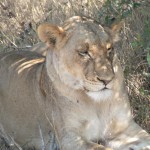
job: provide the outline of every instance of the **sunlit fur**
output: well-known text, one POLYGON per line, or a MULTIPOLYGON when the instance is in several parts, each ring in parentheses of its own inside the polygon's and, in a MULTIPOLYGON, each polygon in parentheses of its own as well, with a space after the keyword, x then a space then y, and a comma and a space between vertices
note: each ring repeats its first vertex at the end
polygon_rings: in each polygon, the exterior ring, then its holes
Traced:
POLYGON ((120 28, 118 24, 113 28, 103 27, 92 20, 84 17, 75 16, 71 18, 61 27, 47 23, 43 24, 38 27, 38 36, 45 45, 44 48, 47 52, 43 54, 43 51, 37 50, 38 53, 29 51, 13 51, 0 55, 0 138, 4 138, 9 146, 15 145, 20 149, 25 149, 34 147, 38 150, 58 150, 58 146, 60 150, 132 150, 149 150, 150 142, 150 136, 140 127, 133 121, 132 115, 124 81, 123 72, 119 61, 113 50, 114 41, 116 41, 117 33, 120 28), (44 57, 40 54, 47 55, 44 57))

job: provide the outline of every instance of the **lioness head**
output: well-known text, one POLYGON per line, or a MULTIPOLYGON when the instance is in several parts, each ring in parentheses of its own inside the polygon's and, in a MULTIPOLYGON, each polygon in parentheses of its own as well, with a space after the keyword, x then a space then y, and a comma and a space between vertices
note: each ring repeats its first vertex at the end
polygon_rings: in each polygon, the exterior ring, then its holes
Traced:
POLYGON ((59 76, 61 81, 72 88, 77 90, 81 89, 87 94, 95 100, 108 99, 111 95, 114 76, 115 76, 113 66, 113 59, 114 55, 113 44, 116 40, 116 33, 119 29, 121 25, 116 25, 111 28, 105 28, 100 25, 95 23, 91 20, 85 19, 87 18, 82 18, 77 16, 70 19, 65 23, 63 27, 59 27, 54 25, 47 24, 43 24, 38 27, 38 32, 39 38, 49 46, 49 51, 46 58, 48 63, 47 68, 51 65, 50 60, 52 61, 56 71, 59 76))

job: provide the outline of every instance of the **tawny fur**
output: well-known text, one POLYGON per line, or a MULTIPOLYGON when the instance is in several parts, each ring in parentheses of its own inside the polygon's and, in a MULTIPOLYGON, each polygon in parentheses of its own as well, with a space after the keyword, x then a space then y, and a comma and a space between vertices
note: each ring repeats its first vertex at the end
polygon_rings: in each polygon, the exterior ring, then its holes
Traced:
POLYGON ((52 144, 56 142, 61 150, 106 150, 110 149, 119 150, 150 150, 150 136, 133 121, 128 98, 124 82, 123 72, 117 57, 113 50, 110 50, 116 40, 114 35, 119 31, 116 25, 113 29, 104 28, 90 20, 83 19, 80 17, 73 17, 64 23, 62 28, 52 25, 46 24, 40 26, 38 30, 39 37, 47 46, 46 58, 39 54, 33 52, 27 51, 11 52, 0 55, 0 121, 1 129, 0 136, 7 140, 9 144, 14 141, 23 148, 35 147, 37 149, 53 150, 52 144), (54 137, 55 134, 55 140, 49 137, 54 137))

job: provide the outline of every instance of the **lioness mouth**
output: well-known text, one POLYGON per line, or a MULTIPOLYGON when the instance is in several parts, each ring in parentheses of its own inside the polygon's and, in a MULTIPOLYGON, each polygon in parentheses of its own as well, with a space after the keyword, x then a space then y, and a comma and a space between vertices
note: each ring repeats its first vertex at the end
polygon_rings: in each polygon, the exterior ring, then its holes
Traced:
POLYGON ((109 88, 105 87, 101 89, 97 90, 87 89, 85 86, 84 89, 86 92, 103 92, 101 91, 111 90, 109 88))

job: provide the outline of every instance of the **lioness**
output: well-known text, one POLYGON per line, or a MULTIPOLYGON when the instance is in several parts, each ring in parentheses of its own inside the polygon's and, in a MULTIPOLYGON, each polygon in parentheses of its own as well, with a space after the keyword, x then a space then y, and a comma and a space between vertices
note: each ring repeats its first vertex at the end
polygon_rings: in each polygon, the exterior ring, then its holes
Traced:
POLYGON ((121 25, 115 25, 110 28, 106 28, 99 25, 88 19, 76 16, 71 18, 65 22, 63 27, 47 24, 43 24, 39 26, 38 31, 39 38, 49 47, 45 57, 36 53, 24 51, 4 53, 0 57, 0 127, 1 131, 0 134, 11 146, 13 143, 21 146, 18 148, 29 148, 33 146, 37 149, 54 150, 55 148, 51 142, 51 137, 55 135, 56 140, 59 146, 60 150, 105 150, 109 149, 118 150, 150 150, 150 136, 135 123, 132 118, 128 97, 125 87, 124 82, 123 72, 117 57, 114 53, 113 45, 117 37, 116 35, 121 25))

